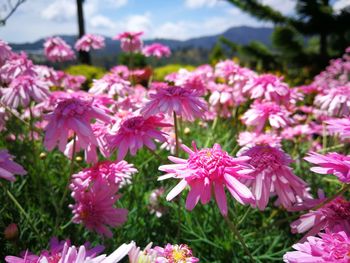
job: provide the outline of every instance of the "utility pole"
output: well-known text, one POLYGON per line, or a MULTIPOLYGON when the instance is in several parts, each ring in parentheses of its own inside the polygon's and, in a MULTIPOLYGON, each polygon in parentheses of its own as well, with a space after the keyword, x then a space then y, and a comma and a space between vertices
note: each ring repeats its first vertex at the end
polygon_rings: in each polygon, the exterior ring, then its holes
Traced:
MULTIPOLYGON (((79 38, 81 38, 84 34, 85 36, 85 26, 84 19, 83 4, 84 0, 76 0, 77 2, 77 14, 78 20, 79 38)), ((89 52, 81 51, 79 51, 79 60, 81 63, 91 65, 91 60, 89 52)))

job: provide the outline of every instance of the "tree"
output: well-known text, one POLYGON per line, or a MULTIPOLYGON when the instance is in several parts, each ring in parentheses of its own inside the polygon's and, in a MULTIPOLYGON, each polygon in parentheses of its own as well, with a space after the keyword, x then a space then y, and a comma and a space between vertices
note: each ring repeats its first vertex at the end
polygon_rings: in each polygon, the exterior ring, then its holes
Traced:
MULTIPOLYGON (((85 35, 85 26, 84 19, 83 4, 84 0, 76 0, 77 4, 77 14, 78 22, 79 38, 85 35)), ((81 63, 91 65, 91 60, 89 52, 81 51, 79 51, 79 59, 81 63)))
POLYGON ((8 19, 12 16, 19 6, 23 4, 26 0, 19 0, 15 1, 7 0, 2 6, 2 12, 5 14, 1 14, 0 17, 0 26, 5 26, 8 19))

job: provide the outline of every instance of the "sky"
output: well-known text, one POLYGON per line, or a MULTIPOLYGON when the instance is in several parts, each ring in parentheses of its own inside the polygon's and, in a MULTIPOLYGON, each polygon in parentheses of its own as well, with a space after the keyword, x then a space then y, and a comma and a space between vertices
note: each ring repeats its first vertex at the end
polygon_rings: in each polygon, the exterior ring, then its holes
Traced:
MULTIPOLYGON (((84 9, 86 32, 112 37, 123 31, 137 31, 141 30, 145 32, 144 39, 165 38, 183 40, 195 37, 205 36, 222 33, 230 27, 243 25, 256 27, 273 25, 259 21, 223 0, 85 0, 84 9)), ((44 37, 61 34, 77 35, 76 0, 28 0, 20 6, 4 27, 0 27, 0 39, 13 43, 32 42, 44 37)), ((261 0, 264 4, 268 4, 285 14, 293 14, 295 0, 261 0)), ((337 0, 334 6, 340 8, 349 2, 350 0, 337 0)), ((0 15, 4 13, 1 3, 6 0, 0 0, 0 15)))

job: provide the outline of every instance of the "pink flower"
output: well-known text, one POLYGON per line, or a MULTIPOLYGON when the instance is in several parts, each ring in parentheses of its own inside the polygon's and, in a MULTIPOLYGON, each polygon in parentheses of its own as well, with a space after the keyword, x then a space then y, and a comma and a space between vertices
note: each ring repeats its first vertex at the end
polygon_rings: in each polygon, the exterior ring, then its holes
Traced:
POLYGON ((276 134, 271 132, 267 133, 258 133, 245 131, 240 133, 239 132, 238 143, 241 147, 242 146, 250 147, 258 145, 268 145, 272 147, 280 147, 282 138, 276 134))
POLYGON ((350 113, 350 85, 345 85, 343 86, 339 86, 335 88, 327 90, 325 90, 325 92, 326 93, 317 95, 315 99, 315 104, 317 105, 323 110, 327 111, 330 116, 338 116, 349 115, 350 113))
POLYGON ((250 109, 244 113, 242 119, 243 123, 249 126, 254 126, 256 132, 261 132, 264 128, 267 122, 275 129, 286 127, 287 125, 292 123, 292 119, 289 117, 290 113, 282 106, 272 102, 267 102, 261 103, 257 102, 252 104, 250 109))
POLYGON ((45 129, 46 132, 44 142, 45 147, 49 150, 52 150, 56 145, 58 143, 59 150, 63 152, 66 146, 69 134, 69 132, 74 132, 76 135, 81 147, 85 149, 90 144, 99 145, 94 134, 90 123, 92 119, 97 119, 102 121, 109 122, 111 119, 104 111, 93 103, 93 99, 74 96, 76 97, 61 98, 58 102, 53 112, 49 113, 46 117, 48 123, 45 129))
POLYGON ((113 39, 122 41, 121 42, 121 49, 125 52, 136 52, 141 51, 142 45, 143 44, 141 38, 140 40, 140 36, 144 33, 142 32, 124 32, 113 38, 113 39))
POLYGON ((150 100, 144 107, 141 111, 146 117, 149 116, 160 113, 166 113, 170 116, 172 116, 174 112, 186 120, 194 121, 195 117, 203 117, 203 112, 207 109, 207 105, 203 98, 199 97, 196 93, 188 90, 181 87, 175 86, 168 86, 168 87, 157 89, 157 92, 149 95, 150 100))
POLYGON ((156 261, 155 259, 155 263, 194 263, 199 262, 199 259, 193 256, 192 251, 188 246, 184 244, 178 245, 167 244, 164 248, 158 246, 154 248, 155 252, 156 250, 158 254, 156 261))
POLYGON ((118 184, 110 184, 106 178, 100 177, 91 181, 89 185, 85 185, 84 181, 76 180, 74 179, 78 176, 72 176, 73 180, 71 185, 72 195, 75 201, 75 205, 70 205, 74 215, 72 219, 74 223, 82 223, 91 231, 95 231, 100 234, 110 238, 114 235, 108 227, 116 227, 122 224, 126 221, 128 212, 127 209, 117 208, 113 207, 115 203, 120 197, 117 193, 119 187, 118 184))
POLYGON ((62 38, 58 37, 50 37, 45 41, 44 46, 44 52, 49 61, 55 62, 66 61, 75 59, 75 55, 72 49, 62 38))
POLYGON ((333 152, 334 153, 327 153, 326 155, 322 155, 314 152, 310 152, 304 159, 309 162, 313 164, 318 165, 311 168, 310 170, 316 173, 323 174, 333 174, 338 177, 339 180, 344 183, 350 183, 350 156, 347 156, 333 152))
POLYGON ((263 74, 254 78, 243 88, 243 92, 249 94, 252 99, 256 99, 276 102, 278 104, 288 104, 290 97, 290 90, 288 86, 289 85, 282 81, 283 77, 278 77, 274 75, 270 74, 263 74))
POLYGON ((171 156, 168 159, 176 164, 162 165, 158 169, 167 173, 157 180, 162 180, 170 178, 180 179, 181 181, 171 190, 166 199, 170 201, 188 186, 191 188, 186 201, 186 209, 191 210, 196 206, 200 199, 203 205, 210 201, 212 188, 215 194, 216 201, 220 209, 222 215, 226 216, 228 210, 226 197, 224 189, 226 187, 237 201, 242 204, 253 203, 253 195, 247 187, 238 180, 242 178, 250 178, 247 174, 253 171, 246 162, 250 159, 246 156, 237 158, 233 158, 226 152, 222 150, 220 145, 216 144, 211 148, 206 148, 199 151, 193 141, 194 152, 186 146, 182 145, 183 150, 189 154, 189 158, 187 160, 171 156))
POLYGON ((8 43, 0 39, 0 67, 2 66, 11 55, 12 53, 11 48, 8 44, 8 43))
POLYGON ((114 96, 125 96, 132 91, 130 81, 126 80, 122 78, 117 74, 113 73, 108 73, 101 78, 99 79, 94 79, 93 82, 92 86, 89 91, 90 93, 95 94, 107 94, 112 98, 114 98, 114 96))
POLYGON ((306 195, 307 191, 306 190, 307 184, 301 179, 294 174, 289 166, 292 161, 290 157, 280 149, 266 145, 262 145, 258 146, 255 146, 239 154, 243 157, 250 157, 247 163, 255 169, 253 173, 249 174, 254 178, 246 180, 247 185, 251 187, 256 200, 256 205, 260 210, 264 210, 268 203, 271 194, 276 194, 278 198, 277 202, 281 204, 284 207, 288 209, 292 204, 297 202, 297 197, 302 198, 306 195))
POLYGON ((16 54, 14 53, 11 57, 7 59, 5 63, 0 69, 0 83, 4 83, 8 84, 16 78, 21 75, 26 75, 34 77, 38 75, 35 71, 35 68, 32 61, 28 59, 25 53, 16 54))
POLYGON ((166 140, 165 134, 157 128, 168 127, 172 125, 163 122, 163 116, 155 116, 145 117, 141 115, 136 115, 128 117, 122 121, 119 125, 115 125, 114 130, 112 127, 112 131, 108 139, 111 152, 118 148, 118 160, 122 160, 126 155, 129 149, 131 155, 135 155, 137 151, 143 147, 143 145, 154 151, 157 148, 152 139, 156 139, 161 142, 165 142, 166 140))
POLYGON ((345 140, 350 139, 350 117, 345 117, 347 118, 337 119, 333 119, 325 121, 326 125, 327 124, 329 125, 327 127, 330 133, 334 134, 334 133, 339 135, 341 139, 345 140))
POLYGON ((169 47, 159 43, 154 43, 149 45, 148 45, 143 48, 142 53, 147 57, 153 56, 157 58, 165 57, 169 57, 171 54, 170 48, 169 47))
POLYGON ((283 258, 284 262, 293 263, 310 263, 314 262, 321 263, 325 262, 332 263, 348 263, 350 259, 349 253, 350 249, 350 239, 349 235, 342 231, 335 233, 328 232, 319 234, 320 238, 318 237, 308 237, 306 242, 293 245, 293 247, 296 251, 286 253, 283 258))
POLYGON ((20 75, 11 82, 8 88, 2 89, 3 97, 2 95, 1 101, 6 105, 11 108, 15 109, 19 106, 27 107, 30 103, 32 99, 38 103, 44 101, 48 97, 50 92, 46 83, 37 78, 35 78, 29 75, 20 75))
POLYGON ((10 181, 14 181, 17 179, 13 176, 16 174, 20 175, 24 175, 27 173, 22 166, 13 161, 14 156, 10 155, 6 149, 1 149, 0 152, 0 178, 3 178, 10 181))
POLYGON ((86 34, 80 38, 75 44, 75 49, 78 51, 82 51, 89 52, 91 48, 92 49, 100 49, 104 47, 105 47, 105 41, 104 37, 97 35, 90 34, 86 34))
MULTIPOLYGON (((307 213, 303 215, 297 220, 290 224, 292 232, 295 233, 301 233, 308 232, 303 238, 304 239, 308 236, 312 236, 317 234, 321 230, 327 229, 333 232, 336 231, 344 231, 350 235, 350 223, 349 219, 350 213, 350 203, 341 197, 340 197, 326 204, 320 208, 316 210, 311 210, 307 213)), ((320 203, 324 200, 320 200, 319 204, 320 203)))
POLYGON ((86 77, 82 75, 76 75, 65 74, 60 84, 65 90, 80 90, 82 86, 82 84, 86 81, 86 77))

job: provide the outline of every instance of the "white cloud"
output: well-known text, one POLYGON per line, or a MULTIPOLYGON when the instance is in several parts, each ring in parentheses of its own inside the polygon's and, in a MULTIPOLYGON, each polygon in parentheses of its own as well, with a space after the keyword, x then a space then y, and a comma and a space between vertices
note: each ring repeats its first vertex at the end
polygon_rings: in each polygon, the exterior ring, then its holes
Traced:
POLYGON ((335 2, 333 6, 333 9, 337 12, 338 12, 342 9, 348 6, 350 6, 350 1, 348 0, 339 0, 335 2))
POLYGON ((275 9, 279 11, 283 14, 285 15, 289 15, 293 13, 295 8, 296 2, 295 0, 282 0, 284 1, 278 0, 262 0, 262 3, 270 6, 275 9))
POLYGON ((128 1, 129 0, 108 0, 108 1, 113 7, 118 8, 122 7, 127 5, 128 1))
POLYGON ((208 7, 212 7, 216 5, 218 1, 216 0, 185 0, 185 6, 189 8, 195 9, 196 8, 208 7))
POLYGON ((152 30, 152 26, 151 17, 149 13, 146 13, 142 15, 132 15, 127 17, 124 23, 121 25, 125 27, 121 30, 134 31, 144 31, 147 35, 152 30))
POLYGON ((112 20, 105 16, 101 15, 96 15, 89 18, 88 22, 91 27, 94 28, 99 29, 97 28, 108 29, 112 29, 115 27, 115 23, 112 20))

